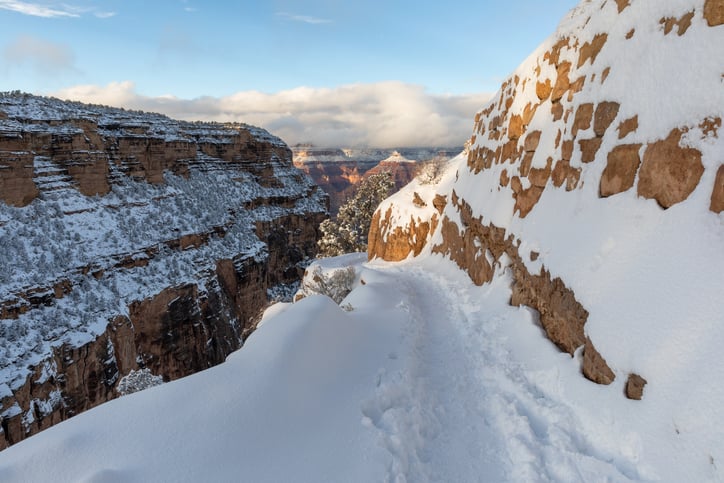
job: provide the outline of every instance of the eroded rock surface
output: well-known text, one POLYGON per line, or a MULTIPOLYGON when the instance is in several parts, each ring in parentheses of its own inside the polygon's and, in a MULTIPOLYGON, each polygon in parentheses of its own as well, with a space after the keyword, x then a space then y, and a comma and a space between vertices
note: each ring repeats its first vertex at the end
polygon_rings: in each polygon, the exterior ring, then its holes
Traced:
POLYGON ((319 224, 327 215, 327 196, 293 166, 291 151, 280 139, 252 126, 179 122, 157 115, 20 95, 0 95, 3 116, 0 120, 0 232, 5 246, 0 258, 0 449, 85 410, 119 396, 117 383, 132 370, 144 369, 168 382, 223 362, 255 327, 256 319, 271 299, 292 295, 308 261, 315 255, 319 224))

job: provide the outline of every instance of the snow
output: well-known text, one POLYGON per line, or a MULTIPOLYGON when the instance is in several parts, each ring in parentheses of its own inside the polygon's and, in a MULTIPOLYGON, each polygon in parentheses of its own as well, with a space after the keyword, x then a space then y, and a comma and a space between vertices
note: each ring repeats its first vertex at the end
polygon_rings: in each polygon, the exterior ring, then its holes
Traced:
MULTIPOLYGON (((355 262, 358 282, 342 303, 353 308, 345 312, 324 295, 313 295, 268 311, 260 328, 225 363, 192 376, 114 400, 53 427, 0 453, 0 480, 8 481, 99 481, 401 481, 717 481, 721 445, 692 445, 703 433, 716 434, 720 430, 674 419, 649 395, 640 403, 623 398, 622 380, 614 383, 614 390, 586 381, 568 355, 560 353, 544 336, 531 310, 509 306, 510 274, 500 269, 491 284, 478 288, 449 261, 435 256, 395 264, 355 262)), ((331 258, 329 270, 338 270, 341 262, 331 258)))
MULTIPOLYGON (((382 204, 383 213, 392 206, 392 223, 401 226, 437 215, 432 203, 436 194, 457 195, 471 205, 473 214, 521 239, 520 256, 532 274, 544 267, 555 277, 561 277, 590 314, 584 330, 617 375, 610 386, 596 385, 581 376, 581 349, 573 357, 561 352, 547 339, 534 310, 509 306, 512 278, 504 259, 497 266, 492 282, 478 287, 454 263, 430 251, 442 236, 433 232, 421 255, 398 263, 366 262, 358 255, 317 261, 308 271, 300 302, 279 304, 266 311, 259 329, 225 363, 195 375, 118 399, 82 414, 0 452, 0 481, 339 481, 557 481, 702 481, 724 481, 724 367, 720 351, 724 343, 724 317, 717 302, 724 291, 724 216, 707 208, 724 144, 724 137, 704 136, 697 123, 720 112, 724 104, 719 57, 722 27, 708 28, 701 18, 702 0, 674 0, 670 2, 634 2, 619 15, 615 2, 583 1, 551 37, 516 72, 523 78, 534 70, 538 57, 562 36, 575 33, 582 44, 603 30, 610 35, 596 62, 580 67, 588 80, 608 65, 614 66, 606 83, 588 81, 575 102, 620 101, 619 120, 639 113, 640 128, 624 142, 650 142, 685 124, 689 129, 682 141, 701 150, 706 173, 687 201, 663 211, 655 201, 638 198, 634 189, 601 200, 597 191, 604 162, 581 163, 579 150, 570 163, 582 168, 582 186, 570 192, 548 185, 532 212, 524 219, 514 216, 511 189, 499 187, 500 165, 475 175, 467 169, 465 153, 451 160, 437 184, 415 181, 382 204), (686 36, 664 35, 658 20, 663 16, 678 16, 694 8, 697 13, 686 36), (648 379, 641 402, 624 398, 625 379, 634 371, 648 379), (413 192, 428 203, 425 207, 412 204, 413 192), (637 29, 631 43, 622 39, 631 28, 637 29), (336 296, 349 291, 336 305, 327 295, 336 296), (691 57, 703 60, 692 70, 691 57), (541 256, 530 262, 532 250, 541 256)), ((540 147, 551 150, 555 133, 565 122, 549 124, 549 105, 543 104, 531 121, 530 129, 543 129, 540 147)), ((515 111, 534 99, 534 82, 529 82, 512 103, 515 111)), ((603 136, 602 154, 618 142, 613 131, 603 136)), ((442 214, 460 225, 459 215, 450 202, 442 214)), ((576 53, 563 49, 562 59, 576 62, 576 53)), ((555 74, 544 65, 540 76, 555 74)))

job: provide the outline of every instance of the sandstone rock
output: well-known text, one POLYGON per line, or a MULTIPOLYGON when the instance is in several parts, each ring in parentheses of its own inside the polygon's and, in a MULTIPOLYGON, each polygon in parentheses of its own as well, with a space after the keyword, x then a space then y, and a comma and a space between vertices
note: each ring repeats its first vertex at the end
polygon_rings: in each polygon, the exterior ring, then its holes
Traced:
POLYGON ((565 93, 569 90, 570 86, 569 74, 572 66, 570 62, 565 61, 558 65, 556 82, 551 93, 551 101, 555 103, 561 99, 565 93))
POLYGON ((636 115, 631 118, 625 120, 620 123, 617 129, 619 133, 618 135, 618 139, 622 139, 632 132, 636 131, 638 128, 638 115, 636 115))
POLYGON ((603 33, 595 35, 591 42, 585 42, 581 47, 579 51, 579 57, 577 65, 580 68, 584 63, 590 59, 592 64, 594 63, 599 53, 607 41, 608 35, 609 34, 603 33))
POLYGON ((711 198, 710 206, 710 210, 716 213, 721 213, 724 209, 724 163, 718 169, 715 181, 714 187, 711 198))
POLYGON ((418 207, 423 207, 427 206, 427 204, 420 196, 417 192, 414 192, 413 197, 413 204, 418 207))
POLYGON ((602 174, 599 191, 600 197, 606 197, 626 191, 633 187, 636 174, 641 162, 639 155, 641 144, 619 145, 608 154, 607 165, 602 174))
POLYGON ((533 131, 527 134, 524 144, 524 150, 527 152, 532 152, 536 150, 538 146, 540 140, 541 132, 540 130, 536 131, 533 131))
POLYGON ((688 198, 698 184, 704 170, 701 158, 701 152, 692 148, 684 148, 679 145, 682 133, 680 129, 673 129, 666 139, 649 144, 645 152, 642 164, 639 172, 638 195, 645 198, 654 199, 665 209, 688 198))
POLYGON ((667 35, 672 31, 674 27, 677 27, 677 33, 680 37, 686 32, 691 25, 692 20, 694 15, 694 10, 685 14, 678 19, 674 17, 665 17, 660 19, 659 23, 664 26, 664 34, 667 35))
POLYGON ((707 22, 708 26, 712 27, 724 24, 724 0, 706 0, 704 5, 704 9, 703 14, 707 22))
POLYGON ((510 178, 507 170, 505 169, 501 172, 500 177, 500 186, 503 187, 507 187, 510 181, 510 178))
POLYGON ((605 82, 609 75, 611 70, 611 67, 607 67, 602 71, 601 84, 602 84, 605 82))
POLYGON ((545 82, 536 82, 536 94, 540 101, 544 101, 548 99, 553 89, 550 79, 546 79, 545 82))
POLYGON ((618 13, 620 13, 626 8, 630 5, 630 0, 616 0, 617 7, 618 9, 618 13))
POLYGON ((635 32, 635 28, 633 28, 626 34, 625 38, 629 40, 634 37, 635 32))
POLYGON ((405 259, 411 254, 418 256, 426 244, 428 235, 437 227, 436 215, 429 221, 416 220, 411 217, 406 230, 399 226, 394 226, 390 218, 392 213, 391 208, 385 212, 384 218, 378 209, 373 216, 368 237, 368 259, 379 258, 389 261, 399 261, 405 259))
POLYGON ((643 392, 644 388, 647 383, 646 379, 645 379, 637 374, 630 374, 627 380, 625 388, 625 394, 628 399, 637 400, 641 400, 643 396, 643 392))
MULTIPOLYGON (((573 124, 571 133, 574 138, 577 136, 578 132, 582 130, 586 130, 590 128, 593 115, 593 103, 583 103, 578 106, 576 111, 573 124)), ((566 158, 570 160, 570 157, 566 158)))
POLYGON ((718 137, 718 132, 722 125, 722 121, 721 117, 710 117, 703 120, 699 125, 700 128, 704 137, 708 137, 710 136, 714 137, 718 137))
POLYGON ((574 168, 570 166, 569 160, 562 159, 557 162, 554 169, 551 174, 551 176, 554 186, 558 188, 565 184, 567 192, 576 188, 580 178, 581 170, 580 168, 574 168))
POLYGON ((511 140, 516 140, 520 138, 525 130, 522 117, 519 115, 512 115, 509 122, 508 131, 508 138, 511 140))
POLYGON ((439 214, 442 214, 444 209, 445 209, 447 203, 447 199, 444 195, 436 194, 434 199, 433 200, 433 207, 437 210, 439 214))
POLYGON ((38 196, 39 191, 33 180, 33 156, 27 152, 27 154, 10 151, 3 152, 0 147, 0 199, 8 204, 20 207, 26 206, 38 196))
POLYGON ((585 139, 579 140, 579 143, 581 151, 581 161, 584 163, 589 163, 594 161, 597 153, 600 147, 602 142, 602 138, 596 137, 597 138, 585 139))
POLYGON ((584 376, 588 379, 598 384, 607 385, 611 384, 615 380, 615 375, 599 352, 595 348, 591 342, 590 338, 586 337, 583 355, 583 364, 582 368, 584 376))
POLYGON ((619 108, 620 107, 619 103, 613 102, 600 102, 596 108, 594 118, 594 132, 597 137, 602 137, 606 131, 618 114, 619 108))
POLYGON ((560 102, 554 102, 551 107, 552 120, 556 121, 560 120, 563 116, 564 109, 560 102))

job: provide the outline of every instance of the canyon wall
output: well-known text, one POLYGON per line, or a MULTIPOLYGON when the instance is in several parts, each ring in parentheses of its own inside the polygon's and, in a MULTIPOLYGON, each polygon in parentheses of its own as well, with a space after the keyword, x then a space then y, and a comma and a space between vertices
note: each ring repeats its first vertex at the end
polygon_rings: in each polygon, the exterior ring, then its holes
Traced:
POLYGON ((278 138, 252 126, 180 122, 159 115, 61 101, 15 93, 0 94, 0 232, 4 246, 0 258, 0 448, 13 444, 51 425, 118 396, 118 383, 132 371, 144 370, 169 382, 219 363, 240 346, 271 299, 288 298, 294 291, 308 261, 315 256, 319 224, 327 215, 328 197, 305 175, 293 167, 291 150, 278 138))
POLYGON ((577 359, 586 378, 606 386, 621 376, 625 381, 625 396, 640 400, 648 379, 660 377, 655 359, 663 356, 645 334, 691 332, 714 322, 695 319, 698 307, 692 299, 707 290, 677 289, 688 252, 717 261, 721 256, 724 167, 724 145, 721 134, 724 81, 718 46, 724 45, 723 2, 719 0, 662 2, 597 0, 581 2, 562 22, 558 30, 505 81, 497 95, 475 117, 467 154, 457 159, 443 180, 433 189, 414 183, 382 204, 375 215, 369 236, 369 257, 395 261, 423 254, 443 257, 455 263, 477 286, 490 282, 496 273, 506 273, 511 283, 511 305, 524 306, 536 312, 543 332, 559 349, 577 359), (677 316, 652 309, 662 292, 687 316, 677 316), (616 306, 629 307, 632 313, 617 311, 616 306))

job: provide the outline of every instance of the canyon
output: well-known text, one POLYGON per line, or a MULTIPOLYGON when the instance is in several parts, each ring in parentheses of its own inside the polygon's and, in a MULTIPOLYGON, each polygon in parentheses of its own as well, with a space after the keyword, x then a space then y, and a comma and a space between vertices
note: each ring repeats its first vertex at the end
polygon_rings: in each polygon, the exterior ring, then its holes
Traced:
POLYGON ((239 348, 270 301, 291 296, 307 264, 316 254, 319 223, 327 217, 328 198, 311 180, 292 165, 292 152, 282 141, 263 130, 248 125, 179 122, 160 115, 56 100, 19 93, 0 94, 0 232, 4 247, 0 261, 0 448, 6 447, 56 423, 118 396, 118 384, 128 375, 139 370, 170 381, 223 362, 228 354, 239 348))
POLYGON ((294 165, 307 174, 330 196, 330 214, 335 215, 342 204, 353 194, 356 187, 365 177, 382 172, 389 172, 395 183, 395 191, 400 189, 414 178, 422 164, 433 161, 444 162, 463 151, 463 147, 441 148, 434 147, 428 148, 368 149, 360 148, 326 148, 309 145, 292 146, 294 165))

